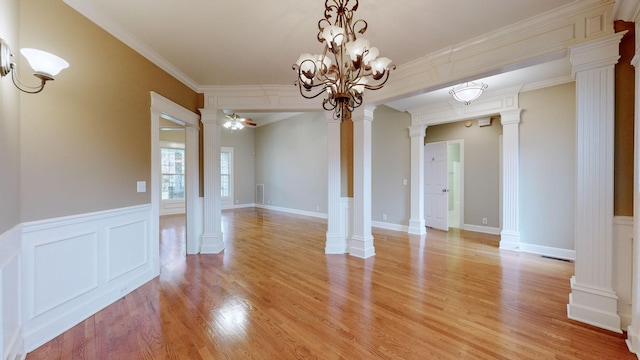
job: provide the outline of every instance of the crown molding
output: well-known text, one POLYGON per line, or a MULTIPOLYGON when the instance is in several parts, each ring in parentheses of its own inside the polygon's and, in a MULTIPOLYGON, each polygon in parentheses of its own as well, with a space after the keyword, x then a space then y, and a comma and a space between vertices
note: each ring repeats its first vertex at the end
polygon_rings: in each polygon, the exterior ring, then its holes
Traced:
POLYGON ((474 119, 485 116, 497 115, 506 111, 515 110, 519 108, 519 97, 522 87, 514 87, 494 94, 490 96, 482 97, 468 105, 452 100, 446 103, 438 105, 431 105, 420 108, 409 110, 409 112, 412 116, 412 125, 418 125, 420 124, 429 126, 470 119, 474 119))
POLYGON ((610 19, 614 4, 613 0, 586 0, 573 2, 557 9, 492 32, 448 48, 437 51, 403 65, 399 65, 384 88, 374 93, 367 93, 367 101, 377 103, 422 93, 453 84, 488 76, 545 62, 549 59, 565 56, 568 47, 609 35, 614 33, 613 24, 610 19))
POLYGON ((629 22, 635 22, 637 23, 640 19, 640 3, 636 0, 616 0, 613 11, 613 20, 621 20, 629 22))
MULTIPOLYGON (((612 17, 638 16, 638 0, 582 0, 574 2, 540 15, 429 54, 419 59, 398 66, 383 89, 366 92, 366 102, 372 104, 382 104, 391 100, 426 92, 457 83, 537 64, 566 55, 567 48, 614 33, 612 17)), ((308 111, 322 109, 322 96, 311 100, 303 98, 296 87, 291 85, 201 86, 180 71, 165 59, 105 16, 87 0, 62 0, 67 4, 193 90, 205 94, 205 104, 206 108, 264 111, 308 111)))
POLYGON ((103 29, 160 68, 196 92, 200 92, 201 86, 194 81, 167 60, 124 29, 101 12, 87 0, 62 0, 69 6, 103 29))
POLYGON ((300 92, 297 86, 291 85, 251 85, 249 86, 212 86, 202 87, 203 90, 206 108, 217 109, 224 109, 238 111, 293 111, 297 112, 308 111, 317 111, 322 109, 322 94, 316 98, 312 99, 307 99, 301 96, 300 92))

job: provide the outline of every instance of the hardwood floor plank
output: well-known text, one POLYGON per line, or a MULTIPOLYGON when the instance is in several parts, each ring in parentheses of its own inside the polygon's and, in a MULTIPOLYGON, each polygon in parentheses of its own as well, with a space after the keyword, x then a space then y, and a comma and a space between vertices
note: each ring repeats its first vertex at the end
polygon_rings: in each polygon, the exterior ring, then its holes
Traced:
POLYGON ((447 233, 433 230, 425 237, 374 228, 376 256, 365 260, 345 255, 324 255, 326 221, 260 209, 238 209, 223 212, 223 226, 226 248, 222 254, 185 256, 184 217, 170 216, 161 218, 161 275, 28 355, 27 360, 54 359, 433 359, 635 359, 624 343, 625 336, 569 320, 565 313, 574 264, 528 254, 499 250, 497 236, 454 230, 447 233))

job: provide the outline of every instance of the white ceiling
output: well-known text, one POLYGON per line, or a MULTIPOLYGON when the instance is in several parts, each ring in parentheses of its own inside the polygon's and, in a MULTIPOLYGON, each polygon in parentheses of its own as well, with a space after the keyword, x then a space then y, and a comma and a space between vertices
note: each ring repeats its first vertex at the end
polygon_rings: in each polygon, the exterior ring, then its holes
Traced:
MULTIPOLYGON (((291 66, 302 52, 319 53, 323 48, 317 40, 317 24, 324 12, 324 0, 182 0, 178 1, 160 0, 64 0, 70 5, 155 62, 162 65, 193 88, 216 85, 292 85, 296 77, 291 66)), ((381 55, 391 58, 398 67, 429 54, 445 49, 531 17, 570 3, 575 0, 467 0, 446 1, 427 0, 362 0, 354 17, 365 19, 369 26, 365 36, 380 49, 381 55)), ((565 59, 561 59, 550 64, 484 79, 489 85, 488 92, 497 91, 504 87, 529 84, 555 77, 568 76, 570 69, 565 59)), ((400 110, 407 110, 418 102, 448 100, 448 89, 423 94, 417 98, 400 100, 387 104, 400 110)), ((241 114, 260 122, 260 114, 241 114)))

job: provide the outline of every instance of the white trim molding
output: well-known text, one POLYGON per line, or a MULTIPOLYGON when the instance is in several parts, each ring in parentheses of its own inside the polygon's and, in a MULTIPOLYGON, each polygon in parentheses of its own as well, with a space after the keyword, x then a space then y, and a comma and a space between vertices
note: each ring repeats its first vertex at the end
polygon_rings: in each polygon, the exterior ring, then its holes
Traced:
POLYGON ((621 319, 621 328, 627 328, 631 323, 633 278, 631 269, 633 269, 633 236, 634 228, 632 216, 614 216, 613 221, 613 253, 614 273, 613 288, 618 297, 618 313, 621 319))

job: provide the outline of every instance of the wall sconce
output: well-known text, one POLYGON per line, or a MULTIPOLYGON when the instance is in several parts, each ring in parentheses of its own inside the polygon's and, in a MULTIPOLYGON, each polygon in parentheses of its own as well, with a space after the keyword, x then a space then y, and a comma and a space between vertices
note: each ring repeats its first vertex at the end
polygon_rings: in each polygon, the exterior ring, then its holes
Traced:
POLYGON ((16 64, 11 62, 12 53, 9 46, 4 40, 0 39, 0 75, 5 76, 12 72, 12 80, 15 86, 20 90, 26 93, 34 94, 42 91, 47 81, 54 80, 54 76, 64 69, 69 67, 69 63, 63 59, 57 56, 44 51, 28 48, 24 48, 20 50, 21 54, 26 58, 31 68, 35 71, 34 76, 40 79, 41 82, 39 86, 29 86, 22 83, 18 77, 16 68, 16 64))

